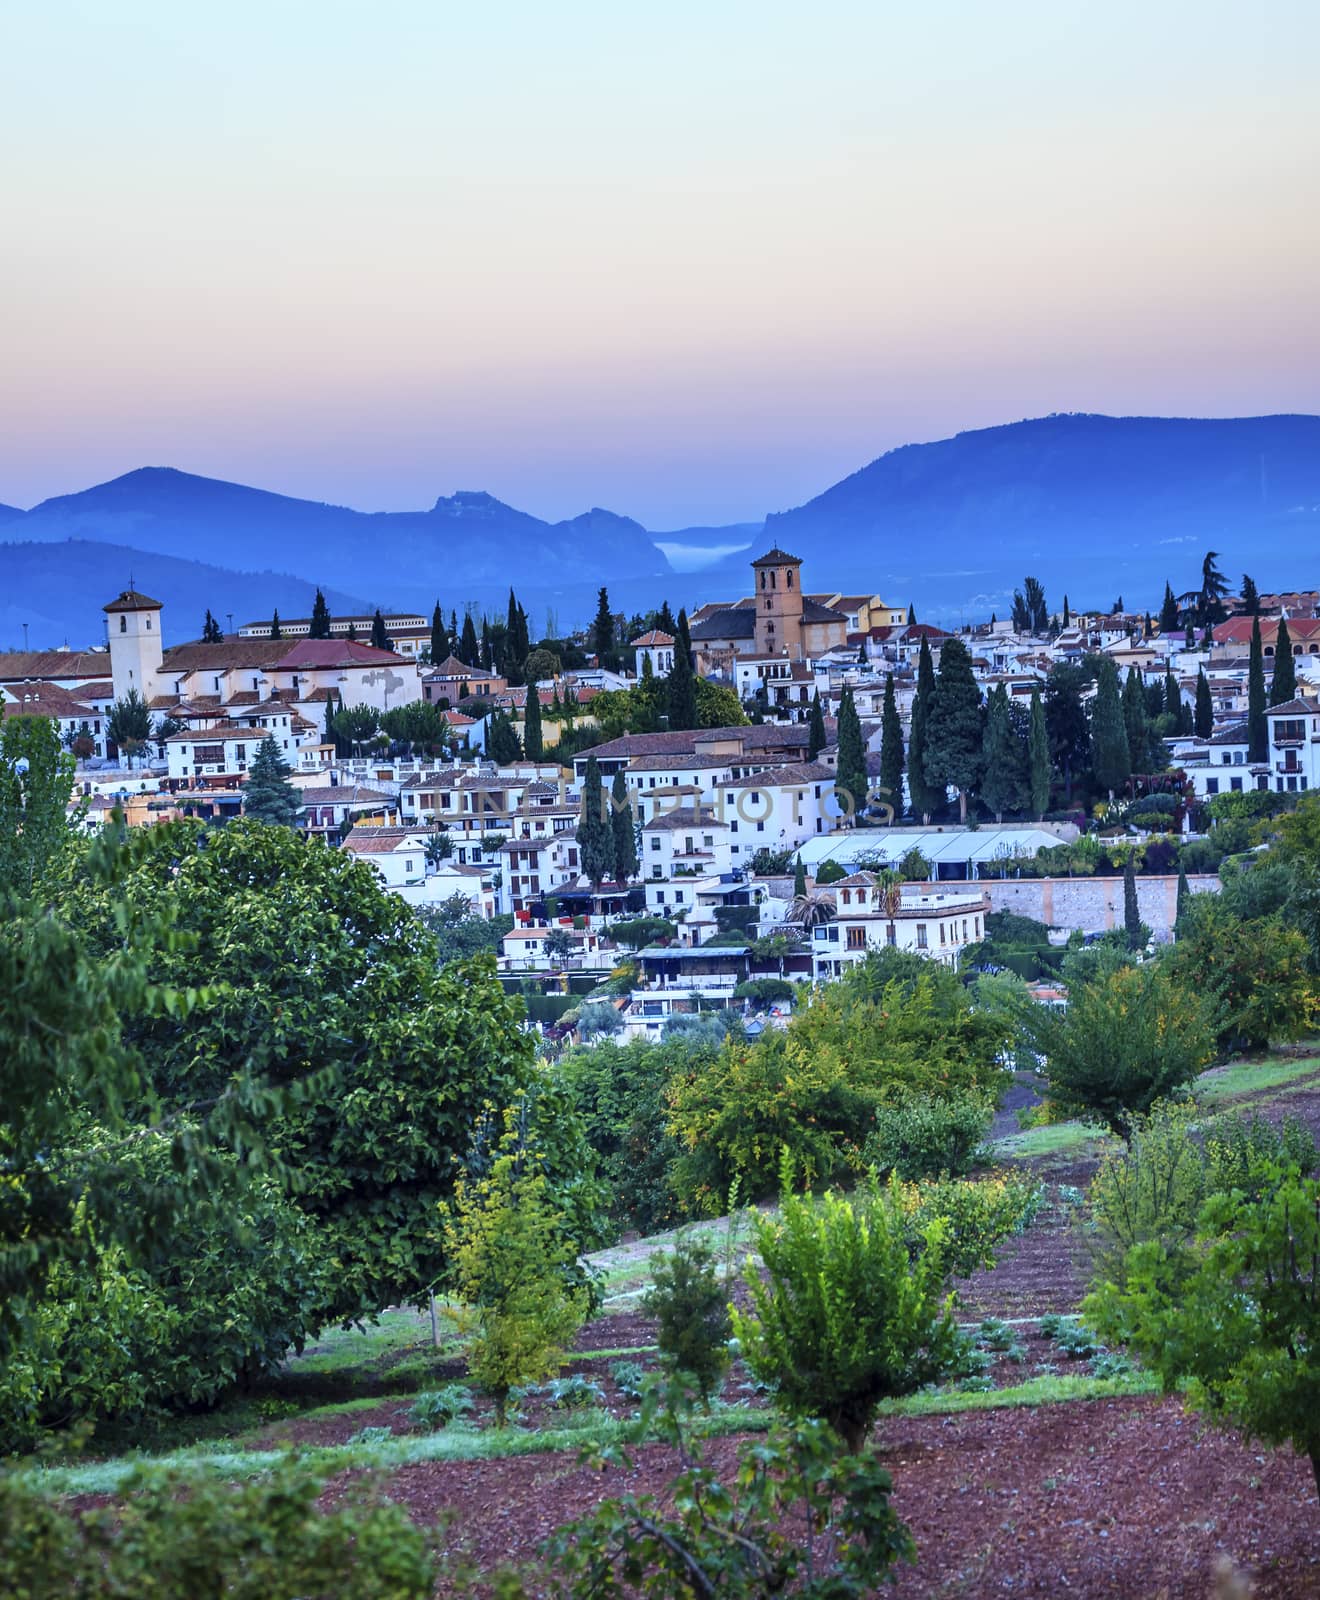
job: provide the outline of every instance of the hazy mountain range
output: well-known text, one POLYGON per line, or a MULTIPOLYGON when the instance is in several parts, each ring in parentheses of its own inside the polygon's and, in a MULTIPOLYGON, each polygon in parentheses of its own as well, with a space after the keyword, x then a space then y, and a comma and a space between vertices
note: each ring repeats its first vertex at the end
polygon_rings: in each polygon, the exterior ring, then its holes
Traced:
POLYGON ((1193 585, 1205 549, 1217 549, 1228 574, 1250 571, 1262 588, 1320 582, 1320 417, 1295 415, 1215 420, 1126 418, 1064 413, 893 449, 810 501, 756 523, 650 533, 634 520, 599 508, 553 525, 477 491, 442 497, 426 511, 371 513, 283 496, 165 468, 147 468, 24 511, 0 505, 6 581, 0 606, 0 644, 19 644, 24 621, 33 644, 94 641, 100 633, 99 607, 129 580, 170 606, 165 627, 173 639, 198 633, 205 607, 241 622, 271 612, 306 613, 316 583, 336 609, 406 608, 502 606, 512 583, 538 630, 549 607, 565 627, 590 618, 598 584, 607 583, 617 608, 632 610, 669 597, 675 606, 747 591, 747 558, 774 541, 804 559, 808 589, 879 592, 892 603, 914 602, 925 619, 951 621, 1006 611, 1014 587, 1028 571, 1042 579, 1052 604, 1107 604, 1122 593, 1128 604, 1157 605, 1167 575, 1179 589, 1193 585))

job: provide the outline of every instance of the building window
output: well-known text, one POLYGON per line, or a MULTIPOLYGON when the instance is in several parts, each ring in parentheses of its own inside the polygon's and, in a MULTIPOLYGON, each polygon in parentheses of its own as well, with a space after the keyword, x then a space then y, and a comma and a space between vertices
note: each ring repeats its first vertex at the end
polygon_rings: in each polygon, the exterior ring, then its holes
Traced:
POLYGON ((866 945, 865 929, 861 927, 849 927, 846 931, 847 936, 846 945, 847 949, 855 951, 864 949, 866 945))
POLYGON ((917 947, 923 949, 928 947, 927 926, 919 923, 916 928, 917 938, 917 947))
POLYGON ((1216 795, 1219 791, 1219 782, 1217 778, 1208 778, 1206 782, 1206 791, 1208 795, 1216 795))
POLYGON ((121 633, 127 633, 127 623, 125 615, 121 614, 120 619, 120 629, 121 633))

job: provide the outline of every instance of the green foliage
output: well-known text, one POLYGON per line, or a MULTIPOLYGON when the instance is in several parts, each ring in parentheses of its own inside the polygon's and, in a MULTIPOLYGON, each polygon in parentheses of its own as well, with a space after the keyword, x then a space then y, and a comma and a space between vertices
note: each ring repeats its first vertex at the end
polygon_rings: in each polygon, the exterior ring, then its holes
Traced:
POLYGON ((788 980, 771 977, 750 979, 738 984, 734 991, 734 999, 749 1000, 765 1006, 794 1000, 798 988, 788 980))
POLYGON ((1180 1249, 1167 1249, 1158 1242, 1139 1243, 1125 1258, 1125 1284, 1105 1283, 1088 1298, 1084 1309, 1101 1330, 1130 1343, 1167 1388, 1184 1387, 1189 1403, 1267 1445, 1289 1443, 1308 1458, 1320 1490, 1320 1184, 1280 1168, 1274 1184, 1262 1195, 1248 1196, 1236 1191, 1213 1196, 1202 1210, 1194 1238, 1180 1249))
POLYGON ((408 1414, 411 1420, 427 1428, 433 1429, 443 1428, 471 1413, 475 1403, 471 1390, 461 1384, 448 1384, 437 1390, 431 1390, 420 1393, 409 1408, 408 1414))
POLYGON ((297 792, 289 781, 291 768, 283 758, 273 735, 267 734, 262 740, 248 773, 243 794, 244 815, 255 821, 292 828, 302 808, 297 792))
POLYGON ((593 754, 588 759, 582 790, 581 815, 576 835, 581 850, 582 870, 595 888, 615 874, 614 837, 611 810, 604 792, 600 770, 593 754))
MULTIPOLYGON (((661 1495, 604 1500, 590 1515, 559 1530, 541 1550, 553 1600, 695 1600, 757 1600, 788 1592, 807 1600, 862 1600, 873 1593, 898 1559, 914 1559, 912 1540, 890 1505, 891 1478, 872 1457, 840 1455, 835 1436, 820 1424, 807 1423, 742 1445, 732 1483, 706 1464, 673 1399, 657 1423, 652 1402, 642 1416, 679 1455, 683 1469, 661 1495)), ((629 1470, 633 1464, 626 1452, 614 1451, 593 1459, 629 1470)), ((529 1592, 515 1583, 503 1591, 503 1600, 529 1600, 529 1592)))
POLYGON ((866 808, 869 787, 866 766, 866 749, 851 687, 845 684, 841 694, 838 712, 838 739, 837 790, 846 814, 859 818, 866 808))
POLYGON ((668 724, 671 729, 692 729, 698 726, 698 698, 697 683, 692 665, 686 613, 681 610, 677 632, 673 666, 666 681, 668 724))
POLYGON ((514 919, 508 914, 489 919, 473 916, 470 898, 460 891, 430 907, 423 908, 418 912, 419 920, 436 941, 439 965, 443 967, 485 952, 498 952, 504 936, 512 929, 514 919))
POLYGON ((452 1284, 461 1301, 475 1309, 478 1327, 469 1350, 468 1363, 473 1380, 494 1399, 498 1426, 506 1425, 509 1393, 513 1386, 539 1380, 561 1367, 567 1358, 565 1348, 586 1315, 586 1292, 571 1285, 563 1270, 574 1262, 578 1251, 562 1232, 549 1181, 538 1157, 521 1143, 510 1117, 487 1171, 479 1176, 464 1171, 456 1181, 453 1199, 443 1207, 446 1246, 452 1261, 452 1284))
POLYGON ((1205 995, 1178 981, 1163 963, 1153 962, 1097 976, 1095 980, 1070 989, 1068 1006, 1063 1012, 1041 1005, 1028 1015, 1025 1026, 1032 1047, 1045 1058, 1051 1100, 1065 1113, 1103 1124, 1126 1140, 1134 1118, 1191 1081, 1213 1056, 1215 1007, 1205 995))
POLYGON ((352 1485, 339 1486, 332 1508, 319 1503, 325 1488, 324 1475, 297 1461, 284 1461, 254 1479, 235 1482, 143 1471, 125 1485, 123 1497, 112 1506, 70 1508, 11 1476, 0 1475, 0 1592, 19 1600, 127 1600, 149 1595, 155 1600, 194 1600, 205 1593, 233 1600, 429 1600, 438 1576, 426 1537, 403 1509, 352 1485))
POLYGON ((905 852, 898 863, 898 872, 902 880, 908 882, 925 882, 931 880, 933 869, 931 861, 914 845, 905 852))
POLYGON ((544 749, 543 731, 540 698, 534 680, 529 679, 525 700, 524 717, 523 748, 528 759, 532 761, 541 761, 544 749))
POLYGON ((148 704, 135 687, 129 689, 111 708, 106 725, 107 739, 116 745, 122 755, 127 756, 130 760, 147 746, 152 734, 152 720, 148 704))
POLYGON ((696 677, 694 683, 697 717, 696 726, 700 728, 714 728, 747 725, 748 719, 735 690, 728 686, 714 683, 704 678, 696 677))
POLYGON ((523 749, 512 723, 503 711, 495 710, 490 717, 487 729, 485 750, 488 758, 498 766, 511 765, 523 757, 523 749))
POLYGON ((726 1290, 719 1277, 714 1249, 705 1241, 693 1235, 680 1235, 673 1249, 651 1259, 653 1286, 642 1299, 643 1309, 658 1322, 657 1338, 662 1358, 670 1370, 690 1383, 707 1409, 720 1388, 731 1358, 728 1343, 732 1328, 726 1290))
POLYGON ((351 707, 344 707, 331 718, 331 727, 337 741, 358 755, 362 754, 363 747, 373 742, 380 726, 379 713, 373 708, 364 704, 351 707))
POLYGON ((752 1219, 758 1262, 747 1263, 746 1286, 752 1311, 733 1313, 734 1329, 749 1369, 775 1387, 776 1402, 793 1417, 812 1417, 829 1425, 852 1454, 862 1450, 881 1400, 911 1393, 945 1374, 955 1355, 956 1325, 946 1288, 949 1226, 933 1218, 920 1229, 913 1251, 901 1190, 893 1183, 885 1189, 870 1175, 849 1199, 828 1190, 818 1201, 792 1193, 792 1164, 784 1159, 778 1217, 752 1219))
POLYGON ((0 719, 0 912, 12 896, 30 896, 43 880, 57 874, 67 857, 73 839, 66 818, 75 772, 75 759, 61 748, 55 720, 44 717, 15 717, 0 719))
POLYGON ((1005 812, 1018 810, 1026 801, 1025 753, 1014 730, 1006 686, 1001 684, 990 692, 984 726, 980 796, 982 802, 1000 821, 1005 812))
POLYGON ((1038 685, 1033 685, 1030 711, 1028 745, 1028 788, 1030 811, 1038 820, 1042 818, 1049 804, 1052 773, 1048 733, 1043 702, 1038 685))
POLYGON ((964 642, 955 636, 944 640, 933 700, 925 733, 926 743, 923 755, 923 772, 926 782, 940 789, 948 787, 958 790, 961 816, 965 820, 967 794, 978 786, 983 768, 983 714, 980 690, 973 674, 970 655, 964 642))
POLYGON ((1270 708, 1288 703, 1296 697, 1297 691, 1296 664, 1286 618, 1281 618, 1278 625, 1274 659, 1274 667, 1270 685, 1269 702, 1270 708))
POLYGON ((672 939, 676 936, 677 928, 673 921, 657 916, 645 916, 611 923, 610 932, 615 941, 628 949, 637 950, 649 945, 672 939))
POLYGON ((943 805, 945 797, 942 788, 933 781, 927 770, 928 728, 933 715, 936 681, 928 640, 923 636, 919 650, 916 690, 912 706, 908 755, 908 785, 913 813, 926 821, 936 808, 943 805))
POLYGON ((1268 748, 1267 699, 1264 672, 1260 620, 1258 614, 1253 620, 1249 657, 1248 688, 1248 760, 1253 763, 1264 762, 1267 758, 1268 748))
POLYGON ((988 1102, 980 1096, 964 1094, 943 1098, 916 1096, 895 1106, 881 1106, 875 1114, 875 1125, 865 1144, 864 1160, 883 1174, 893 1172, 906 1181, 947 1174, 960 1175, 969 1171, 977 1158, 994 1113, 988 1102))
POLYGON ((822 707, 818 689, 813 691, 810 714, 809 728, 808 759, 814 762, 826 745, 827 738, 822 707))
POLYGON ((819 865, 815 875, 815 882, 818 887, 826 886, 849 875, 848 867, 833 859, 827 859, 819 865))
POLYGON ((637 816, 631 803, 624 770, 619 769, 614 776, 611 793, 611 825, 613 832, 614 856, 614 875, 617 881, 623 883, 637 876, 640 869, 637 839, 637 816))
POLYGON ((1090 724, 1090 749, 1092 769, 1097 785, 1112 794, 1125 784, 1132 770, 1129 750, 1127 728, 1124 718, 1116 670, 1112 662, 1105 658, 1099 664, 1095 697, 1092 704, 1090 724))

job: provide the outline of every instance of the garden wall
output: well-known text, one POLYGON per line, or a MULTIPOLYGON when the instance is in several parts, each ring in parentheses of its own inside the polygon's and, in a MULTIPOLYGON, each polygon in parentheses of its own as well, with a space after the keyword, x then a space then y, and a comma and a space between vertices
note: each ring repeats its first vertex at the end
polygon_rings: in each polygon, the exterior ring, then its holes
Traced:
MULTIPOLYGON (((939 880, 939 892, 983 892, 990 897, 992 911, 1010 911, 1068 931, 1102 932, 1123 926, 1124 880, 1122 874, 1108 877, 984 878, 969 881, 939 880)), ((1177 875, 1138 876, 1136 880, 1140 916, 1158 938, 1170 933, 1176 916, 1177 875)), ((1219 892, 1221 882, 1216 874, 1188 875, 1189 886, 1193 893, 1219 892)))

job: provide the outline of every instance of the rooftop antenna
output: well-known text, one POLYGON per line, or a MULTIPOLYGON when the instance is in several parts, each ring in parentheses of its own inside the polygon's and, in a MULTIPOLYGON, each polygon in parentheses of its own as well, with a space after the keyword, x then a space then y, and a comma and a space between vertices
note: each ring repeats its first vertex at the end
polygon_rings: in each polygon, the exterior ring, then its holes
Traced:
POLYGON ((229 633, 233 633, 233 612, 227 612, 226 614, 229 626, 229 633))
POLYGON ((24 651, 27 652, 29 647, 28 639, 29 631, 29 624, 26 622, 22 623, 24 638, 24 651))

